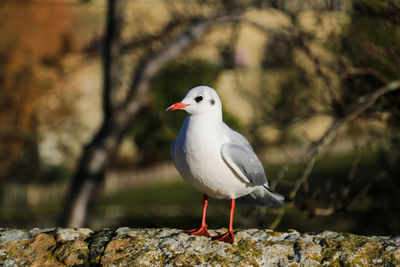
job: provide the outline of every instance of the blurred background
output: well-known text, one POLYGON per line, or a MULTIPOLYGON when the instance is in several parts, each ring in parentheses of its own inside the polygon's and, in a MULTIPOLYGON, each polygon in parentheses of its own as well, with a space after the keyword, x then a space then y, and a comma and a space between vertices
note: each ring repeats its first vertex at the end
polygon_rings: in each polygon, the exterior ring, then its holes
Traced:
MULTIPOLYGON (((225 122, 248 138, 264 165, 271 188, 293 200, 282 208, 272 208, 237 206, 234 228, 270 228, 283 231, 291 228, 305 233, 328 230, 366 234, 389 235, 400 233, 400 5, 398 1, 360 0, 269 0, 206 0, 118 0, 2 0, 0 7, 0 227, 19 227, 87 226, 96 229, 104 227, 168 227, 190 229, 200 225, 202 196, 180 178, 171 161, 169 149, 186 116, 184 112, 165 113, 165 108, 181 99, 190 88, 206 84, 216 89, 223 101, 225 122)), ((230 202, 210 199, 207 224, 212 228, 227 227, 230 202)))

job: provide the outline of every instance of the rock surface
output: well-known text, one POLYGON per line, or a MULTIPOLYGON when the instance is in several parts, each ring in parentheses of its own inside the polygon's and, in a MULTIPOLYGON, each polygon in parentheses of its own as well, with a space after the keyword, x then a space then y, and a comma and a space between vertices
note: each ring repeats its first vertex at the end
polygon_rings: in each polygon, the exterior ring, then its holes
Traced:
MULTIPOLYGON (((301 234, 295 231, 283 232, 275 232, 268 230, 238 230, 236 234, 236 243, 232 245, 214 241, 204 237, 190 236, 177 229, 132 229, 126 227, 115 229, 106 229, 95 232, 87 228, 73 229, 58 228, 22 230, 8 229, 0 229, 0 266, 10 267, 15 266, 196 266, 331 266, 400 266, 400 237, 371 237, 331 232, 326 231, 318 234, 301 234)), ((216 234, 225 230, 210 231, 216 234)))

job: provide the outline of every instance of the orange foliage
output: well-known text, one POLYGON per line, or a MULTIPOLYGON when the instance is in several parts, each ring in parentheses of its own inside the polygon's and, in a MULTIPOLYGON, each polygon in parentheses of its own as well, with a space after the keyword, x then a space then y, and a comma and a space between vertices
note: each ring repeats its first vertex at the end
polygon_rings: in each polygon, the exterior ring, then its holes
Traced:
MULTIPOLYGON (((46 107, 48 97, 54 94, 62 75, 57 67, 62 56, 73 50, 73 43, 66 37, 73 29, 73 15, 71 5, 62 5, 53 3, 49 1, 40 2, 32 1, 3 1, 0 7, 0 32, 2 36, 0 40, 0 181, 9 175, 10 168, 14 167, 28 153, 32 153, 32 143, 37 151, 38 127, 38 109, 46 107)), ((58 117, 54 110, 49 110, 45 116, 58 117)), ((70 114, 65 108, 61 108, 62 112, 70 114)))

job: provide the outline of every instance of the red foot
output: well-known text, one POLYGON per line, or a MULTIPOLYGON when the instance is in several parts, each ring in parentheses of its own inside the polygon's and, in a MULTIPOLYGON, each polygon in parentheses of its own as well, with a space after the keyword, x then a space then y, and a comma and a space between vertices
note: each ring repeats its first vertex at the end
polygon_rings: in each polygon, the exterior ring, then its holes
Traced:
POLYGON ((191 235, 195 235, 200 236, 210 237, 210 235, 206 227, 208 226, 203 226, 197 229, 187 230, 186 230, 183 232, 188 233, 191 235))
POLYGON ((218 235, 212 237, 212 240, 215 240, 224 242, 228 243, 233 244, 235 240, 234 235, 232 231, 228 231, 227 233, 218 235))

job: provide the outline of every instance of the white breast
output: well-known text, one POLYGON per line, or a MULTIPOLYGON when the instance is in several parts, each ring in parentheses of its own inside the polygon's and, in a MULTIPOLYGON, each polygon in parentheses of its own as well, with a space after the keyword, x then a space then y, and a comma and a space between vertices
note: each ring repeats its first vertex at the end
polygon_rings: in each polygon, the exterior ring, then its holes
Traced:
POLYGON ((210 125, 211 121, 207 119, 207 116, 199 117, 188 116, 174 144, 173 158, 177 169, 184 179, 199 191, 212 197, 217 198, 237 198, 249 193, 252 189, 249 185, 240 180, 222 159, 220 150, 223 144, 229 142, 229 137, 225 133, 225 129, 222 122, 214 125, 210 125))

